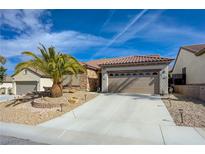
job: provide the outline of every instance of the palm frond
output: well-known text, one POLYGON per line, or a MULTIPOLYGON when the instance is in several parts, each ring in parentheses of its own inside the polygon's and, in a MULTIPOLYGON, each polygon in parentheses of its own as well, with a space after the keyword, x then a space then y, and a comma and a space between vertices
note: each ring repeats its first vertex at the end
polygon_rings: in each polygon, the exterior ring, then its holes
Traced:
POLYGON ((41 71, 52 78, 54 82, 54 83, 58 83, 62 81, 63 80, 63 76, 66 75, 70 74, 71 75, 75 75, 86 72, 85 71, 85 68, 73 57, 70 55, 57 52, 55 48, 54 47, 50 47, 47 49, 41 44, 40 43, 41 47, 38 47, 39 50, 41 54, 41 56, 39 56, 33 53, 34 52, 26 51, 22 54, 32 57, 32 60, 20 63, 16 66, 15 70, 15 74, 16 74, 23 70, 22 69, 31 67, 41 71))
POLYGON ((32 57, 36 59, 40 60, 40 58, 32 52, 28 51, 24 51, 23 53, 22 51, 22 54, 32 57))
POLYGON ((6 58, 0 55, 0 62, 1 64, 5 64, 6 62, 6 58))

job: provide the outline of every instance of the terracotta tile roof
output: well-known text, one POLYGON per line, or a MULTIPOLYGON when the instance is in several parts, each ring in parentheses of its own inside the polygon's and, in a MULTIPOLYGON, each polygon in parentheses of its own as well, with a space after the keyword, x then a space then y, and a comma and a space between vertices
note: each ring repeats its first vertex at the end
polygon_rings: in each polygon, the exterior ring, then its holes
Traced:
POLYGON ((100 64, 101 64, 111 59, 96 59, 98 60, 94 60, 86 62, 86 64, 87 64, 96 68, 100 69, 100 64))
POLYGON ((200 54, 205 53, 205 44, 200 44, 196 45, 193 45, 180 47, 187 50, 197 55, 202 55, 200 54))
POLYGON ((167 58, 163 58, 159 56, 161 55, 150 55, 146 56, 133 56, 123 57, 115 58, 103 59, 95 60, 87 62, 85 63, 91 65, 97 68, 100 68, 100 66, 111 65, 119 65, 136 64, 146 64, 163 63, 169 63, 174 59, 167 58))
POLYGON ((79 62, 80 64, 87 68, 94 69, 94 70, 98 70, 100 68, 97 66, 88 64, 87 62, 79 62))

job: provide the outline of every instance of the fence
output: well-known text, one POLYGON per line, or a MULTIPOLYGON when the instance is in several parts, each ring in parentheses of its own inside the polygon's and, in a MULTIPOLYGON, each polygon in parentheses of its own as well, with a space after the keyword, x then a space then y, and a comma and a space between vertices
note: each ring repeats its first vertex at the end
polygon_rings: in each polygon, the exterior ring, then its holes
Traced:
POLYGON ((176 85, 175 84, 174 89, 176 93, 180 93, 186 96, 187 96, 199 99, 205 101, 205 85, 176 85))

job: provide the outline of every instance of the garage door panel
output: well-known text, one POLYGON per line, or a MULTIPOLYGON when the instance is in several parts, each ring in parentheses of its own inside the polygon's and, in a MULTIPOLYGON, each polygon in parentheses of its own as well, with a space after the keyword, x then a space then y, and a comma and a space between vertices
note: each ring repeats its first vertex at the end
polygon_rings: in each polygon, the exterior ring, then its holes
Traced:
POLYGON ((20 82, 16 82, 16 90, 18 95, 25 94, 31 92, 36 92, 37 90, 37 82, 35 81, 20 81, 22 82, 18 81, 20 82))
POLYGON ((152 75, 148 76, 143 76, 119 77, 109 77, 109 84, 108 88, 109 92, 114 92, 131 93, 140 93, 155 94, 159 93, 159 79, 158 75, 152 75))

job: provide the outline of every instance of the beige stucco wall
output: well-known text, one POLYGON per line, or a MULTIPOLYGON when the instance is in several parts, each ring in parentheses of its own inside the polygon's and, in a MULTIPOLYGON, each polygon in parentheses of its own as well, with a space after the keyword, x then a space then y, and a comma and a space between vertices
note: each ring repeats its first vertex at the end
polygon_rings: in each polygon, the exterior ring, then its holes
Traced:
MULTIPOLYGON (((1 84, 0 82, 0 89, 5 89, 5 94, 8 94, 8 89, 12 89, 13 91, 13 83, 3 83, 1 84)), ((0 94, 1 94, 1 93, 0 92, 0 94)))
POLYGON ((181 49, 179 53, 178 58, 177 60, 173 71, 172 74, 181 74, 182 72, 182 68, 185 67, 186 67, 186 80, 187 84, 205 84, 205 54, 201 55, 202 56, 197 56, 194 54, 190 52, 185 50, 186 49, 181 49))
POLYGON ((40 78, 39 87, 40 85, 39 89, 40 87, 39 91, 44 91, 45 90, 44 87, 52 87, 53 81, 52 79, 48 78, 40 78))
POLYGON ((103 67, 102 70, 102 88, 101 86, 102 92, 108 92, 108 72, 111 71, 132 70, 151 70, 153 69, 160 70, 159 85, 160 83, 160 94, 167 94, 168 92, 168 65, 166 64, 162 65, 154 65, 138 66, 134 66, 118 67, 103 67))
POLYGON ((25 69, 23 70, 17 74, 13 77, 14 79, 14 81, 40 81, 40 76, 36 75, 36 74, 29 70, 27 70, 27 74, 24 74, 25 69))
POLYGON ((96 91, 98 86, 99 86, 99 79, 97 71, 91 69, 87 69, 87 91, 96 91))
POLYGON ((0 83, 0 88, 12 88, 13 86, 13 84, 11 83, 2 83, 1 85, 0 83))
POLYGON ((204 102, 205 100, 205 86, 201 85, 175 85, 174 88, 176 93, 180 93, 187 96, 203 100, 204 102))
POLYGON ((63 78, 63 85, 66 86, 72 86, 70 85, 75 86, 79 86, 80 84, 80 76, 81 76, 79 73, 78 75, 74 76, 76 75, 65 75, 63 78))
POLYGON ((160 83, 159 87, 160 85, 160 94, 168 94, 168 65, 165 65, 165 67, 164 65, 160 71, 160 74, 159 79, 160 77, 159 81, 160 80, 159 84, 160 83))
POLYGON ((97 71, 89 69, 87 69, 87 76, 93 78, 98 78, 98 76, 97 71))

